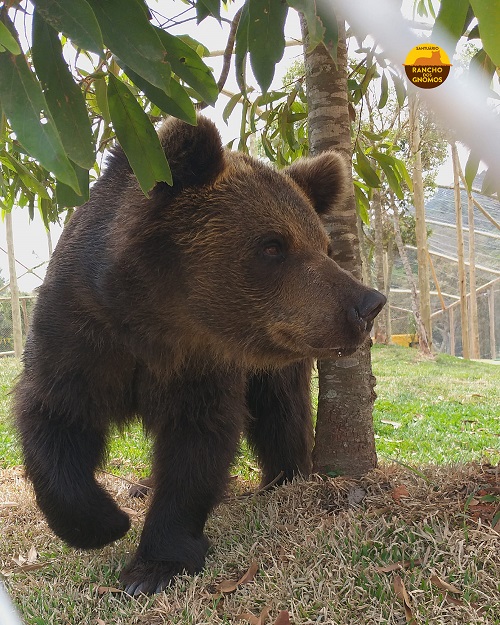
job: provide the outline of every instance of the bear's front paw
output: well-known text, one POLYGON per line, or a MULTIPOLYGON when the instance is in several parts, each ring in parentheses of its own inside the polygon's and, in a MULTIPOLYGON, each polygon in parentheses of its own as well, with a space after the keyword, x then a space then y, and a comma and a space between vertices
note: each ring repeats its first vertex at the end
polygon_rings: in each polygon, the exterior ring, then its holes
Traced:
POLYGON ((176 575, 183 573, 194 574, 200 571, 202 567, 194 567, 187 564, 175 561, 159 561, 145 560, 137 555, 122 572, 120 576, 120 580, 125 586, 125 593, 133 597, 136 597, 142 594, 149 595, 155 594, 164 590, 173 580, 176 575))

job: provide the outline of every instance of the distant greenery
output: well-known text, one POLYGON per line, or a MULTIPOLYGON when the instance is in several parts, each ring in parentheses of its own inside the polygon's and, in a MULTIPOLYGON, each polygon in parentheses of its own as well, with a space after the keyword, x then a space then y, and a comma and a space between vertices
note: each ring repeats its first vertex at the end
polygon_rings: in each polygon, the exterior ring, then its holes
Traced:
MULTIPOLYGON (((500 366, 485 363, 471 362, 441 354, 433 361, 422 360, 416 350, 394 346, 388 347, 376 345, 373 349, 373 369, 377 379, 377 399, 374 412, 377 451, 381 462, 396 461, 411 465, 456 463, 484 460, 494 463, 500 462, 500 416, 497 409, 500 404, 500 366)), ((117 474, 139 477, 149 474, 149 445, 138 423, 121 434, 117 432, 113 435, 109 453, 108 471, 117 474)), ((21 456, 9 416, 10 392, 16 375, 20 372, 20 362, 12 358, 0 359, 0 468, 21 464, 21 456)), ((245 479, 257 479, 257 465, 244 443, 240 456, 233 470, 245 479)), ((313 398, 316 394, 316 381, 314 381, 313 398)))

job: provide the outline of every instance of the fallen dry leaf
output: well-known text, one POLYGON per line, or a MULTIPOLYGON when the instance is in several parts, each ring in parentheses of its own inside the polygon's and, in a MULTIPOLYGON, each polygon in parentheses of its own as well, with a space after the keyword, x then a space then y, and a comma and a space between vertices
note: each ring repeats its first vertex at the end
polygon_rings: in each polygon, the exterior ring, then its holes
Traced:
POLYGON ((38 570, 46 566, 55 560, 51 560, 43 563, 30 564, 26 563, 22 565, 18 565, 18 566, 11 569, 2 569, 1 574, 5 577, 11 576, 12 574, 22 572, 26 572, 38 570))
POLYGON ((253 580, 258 570, 258 563, 255 561, 253 561, 248 569, 240 579, 236 581, 230 580, 226 580, 221 582, 217 587, 217 592, 222 593, 229 593, 233 592, 240 586, 249 582, 253 580))
POLYGON ((134 517, 135 516, 139 516, 141 513, 139 511, 126 507, 121 506, 121 510, 123 511, 130 516, 134 517))
POLYGON ((351 488, 347 496, 348 503, 352 506, 361 503, 367 494, 366 490, 362 488, 358 487, 353 487, 355 488, 351 488))
POLYGON ((405 497, 409 497, 410 495, 406 486, 404 485, 400 485, 393 490, 391 494, 394 501, 399 502, 401 498, 405 497))
POLYGON ((411 603, 410 598, 407 592, 402 579, 399 575, 395 575, 393 581, 393 585, 396 595, 400 598, 403 603, 405 614, 406 620, 408 624, 416 625, 416 620, 413 615, 411 603))
POLYGON ((280 611, 274 623, 274 625, 290 625, 290 619, 289 614, 287 610, 282 610, 284 611, 280 611))
POLYGON ((105 594, 112 593, 123 593, 124 591, 125 590, 113 587, 97 586, 97 593, 101 596, 105 594))
POLYGON ((252 625, 263 625, 267 619, 269 615, 270 608, 266 605, 262 610, 259 616, 257 617, 251 612, 245 612, 241 613, 237 618, 241 620, 246 620, 252 625))
POLYGON ((460 590, 451 584, 447 583, 436 575, 432 575, 430 578, 431 583, 442 590, 446 592, 456 593, 457 594, 461 594, 461 590, 460 590))
POLYGON ((396 429, 400 428, 402 425, 401 423, 393 421, 381 419, 380 421, 381 423, 391 425, 396 429))
POLYGON ((31 564, 35 563, 38 557, 38 554, 35 547, 33 545, 28 552, 27 561, 28 564, 31 564))

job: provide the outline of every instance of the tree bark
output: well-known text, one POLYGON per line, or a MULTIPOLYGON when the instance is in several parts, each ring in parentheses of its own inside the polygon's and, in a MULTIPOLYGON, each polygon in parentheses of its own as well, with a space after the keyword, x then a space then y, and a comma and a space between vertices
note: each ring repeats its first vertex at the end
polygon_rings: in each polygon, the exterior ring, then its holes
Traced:
MULTIPOLYGON (((375 264, 376 288, 380 291, 385 294, 386 290, 384 266, 383 223, 382 204, 380 191, 376 189, 373 193, 372 206, 373 210, 375 245, 375 264)), ((384 344, 388 344, 385 310, 384 313, 377 316, 374 323, 374 334, 375 342, 384 344)))
MULTIPOLYGON (((426 342, 430 350, 432 346, 431 311, 430 302, 430 282, 428 260, 427 235, 425 219, 425 213, 420 142, 420 132, 417 95, 413 92, 409 92, 409 111, 411 150, 413 158, 413 169, 412 176, 416 226, 418 273, 418 279, 420 310, 420 314, 426 333, 426 342)), ((422 337, 419 337, 421 347, 423 343, 422 337)))
POLYGON ((11 299, 12 320, 12 324, 14 351, 16 357, 21 358, 23 346, 22 343, 22 330, 19 291, 17 280, 13 235, 12 220, 12 216, 11 212, 5 212, 6 233, 9 269, 9 275, 11 299))
MULTIPOLYGON (((315 446, 313 452, 313 471, 321 473, 333 473, 359 476, 374 468, 377 462, 372 417, 373 404, 376 396, 374 392, 375 380, 372 374, 370 353, 371 339, 368 338, 352 358, 336 361, 322 361, 318 363, 319 375, 319 396, 315 446)), ((308 106, 308 119, 310 152, 314 155, 326 150, 335 149, 344 155, 347 162, 351 163, 351 147, 347 89, 347 58, 344 22, 339 22, 339 39, 337 65, 322 44, 311 52, 307 52, 307 34, 305 24, 302 20, 308 106)), ((337 206, 334 215, 327 220, 326 226, 333 243, 333 258, 339 265, 361 279, 361 265, 353 184, 344 202, 337 206)))
POLYGON ((454 180, 454 191, 456 220, 458 272, 460 300, 461 322, 462 346, 462 352, 463 358, 470 359, 470 349, 468 313, 467 304, 467 288, 466 273, 464 257, 464 251, 462 210, 460 190, 459 169, 460 169, 457 149, 455 143, 451 143, 454 180))

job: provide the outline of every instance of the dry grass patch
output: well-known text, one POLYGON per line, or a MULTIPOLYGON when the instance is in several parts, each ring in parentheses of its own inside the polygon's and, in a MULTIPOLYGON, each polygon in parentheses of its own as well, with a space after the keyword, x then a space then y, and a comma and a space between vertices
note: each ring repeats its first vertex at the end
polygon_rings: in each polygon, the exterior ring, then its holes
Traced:
POLYGON ((126 538, 100 551, 86 552, 69 549, 53 536, 35 505, 31 489, 23 479, 21 468, 1 471, 0 520, 1 530, 0 565, 7 587, 27 624, 83 623, 97 625, 181 623, 201 625, 230 623, 273 624, 355 624, 416 624, 500 624, 500 525, 497 520, 500 488, 498 469, 480 465, 425 467, 420 476, 397 465, 383 466, 358 483, 340 478, 296 483, 251 497, 241 497, 241 481, 232 481, 232 492, 211 517, 206 531, 214 544, 204 573, 194 578, 181 577, 167 591, 153 598, 129 599, 117 587, 118 572, 137 543, 147 503, 127 497, 128 483, 106 475, 102 479, 133 518, 133 528, 126 538), (259 566, 257 572, 243 577, 254 562, 259 566))

